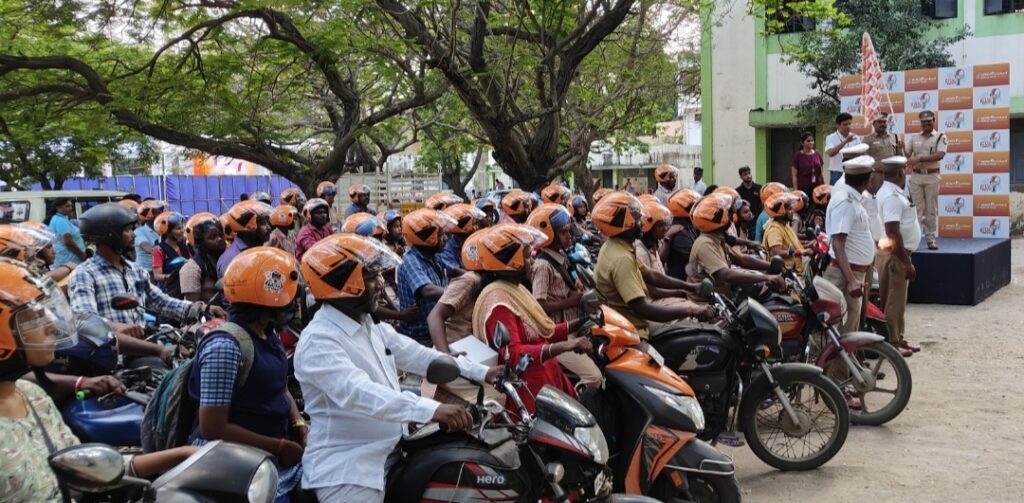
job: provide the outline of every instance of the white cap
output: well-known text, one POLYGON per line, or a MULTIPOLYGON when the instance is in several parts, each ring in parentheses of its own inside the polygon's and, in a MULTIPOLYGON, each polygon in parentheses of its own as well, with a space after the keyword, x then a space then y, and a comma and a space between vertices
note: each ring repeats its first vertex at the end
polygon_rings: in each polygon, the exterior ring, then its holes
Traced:
POLYGON ((863 155, 843 162, 844 172, 850 175, 866 174, 871 172, 875 162, 873 157, 866 155, 863 155))
POLYGON ((892 156, 881 160, 882 164, 892 165, 896 165, 905 166, 908 161, 906 157, 897 155, 898 156, 892 156))
POLYGON ((856 145, 843 148, 840 152, 845 158, 850 156, 854 156, 866 154, 869 149, 869 145, 865 143, 861 143, 856 145))

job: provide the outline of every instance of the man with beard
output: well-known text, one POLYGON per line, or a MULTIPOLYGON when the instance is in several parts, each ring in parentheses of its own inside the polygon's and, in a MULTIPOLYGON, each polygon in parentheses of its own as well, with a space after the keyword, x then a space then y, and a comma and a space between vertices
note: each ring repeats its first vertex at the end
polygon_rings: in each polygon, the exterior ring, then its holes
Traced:
POLYGON ((418 316, 413 320, 403 320, 399 326, 402 333, 425 345, 431 344, 427 318, 444 292, 449 280, 448 272, 438 256, 445 244, 447 232, 457 224, 452 217, 443 212, 426 208, 421 208, 410 213, 402 219, 403 231, 408 248, 398 269, 397 278, 400 310, 407 311, 414 307, 418 307, 418 316))
POLYGON ((235 204, 226 215, 227 226, 234 233, 235 237, 231 244, 218 259, 217 264, 218 277, 223 277, 225 271, 230 263, 239 253, 248 248, 263 245, 267 240, 271 231, 269 220, 273 208, 266 204, 252 199, 235 204))

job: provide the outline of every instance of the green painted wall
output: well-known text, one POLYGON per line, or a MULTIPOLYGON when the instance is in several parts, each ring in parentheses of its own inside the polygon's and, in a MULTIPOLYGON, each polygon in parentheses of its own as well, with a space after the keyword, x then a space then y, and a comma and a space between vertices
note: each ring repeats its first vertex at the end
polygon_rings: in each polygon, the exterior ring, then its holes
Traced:
POLYGON ((713 95, 712 80, 713 73, 712 62, 712 33, 714 4, 702 1, 700 14, 701 18, 701 99, 702 144, 701 166, 704 170, 704 178, 709 184, 714 182, 714 149, 713 145, 714 137, 713 133, 714 121, 712 104, 714 99, 713 95))
POLYGON ((975 0, 975 25, 974 30, 975 37, 979 37, 1003 35, 1024 34, 1024 12, 994 15, 984 15, 984 0, 975 0))

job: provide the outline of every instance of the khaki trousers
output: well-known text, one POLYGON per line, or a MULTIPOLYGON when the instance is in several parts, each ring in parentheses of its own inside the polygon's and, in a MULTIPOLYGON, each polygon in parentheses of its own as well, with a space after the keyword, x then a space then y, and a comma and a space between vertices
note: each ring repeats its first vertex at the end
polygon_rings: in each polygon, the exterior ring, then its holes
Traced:
POLYGON ((924 174, 914 173, 910 179, 911 199, 917 210, 919 218, 923 218, 922 229, 928 242, 935 241, 937 230, 937 213, 940 178, 938 174, 924 174))
POLYGON ((899 260, 897 256, 889 253, 880 252, 876 259, 876 266, 879 272, 880 294, 882 304, 890 334, 890 342, 894 344, 904 340, 905 328, 905 314, 908 296, 909 282, 906 278, 906 266, 899 260))
MULTIPOLYGON (((863 303, 863 296, 858 297, 854 297, 847 293, 847 283, 843 275, 838 266, 830 265, 826 270, 823 277, 832 283, 843 292, 847 305, 846 322, 839 327, 840 334, 844 334, 860 330, 860 314, 863 303)), ((864 284, 865 278, 865 272, 852 271, 856 279, 864 284)), ((869 290, 870 285, 864 285, 864 291, 866 295, 869 290)))
MULTIPOLYGON (((590 357, 586 354, 580 354, 570 351, 559 355, 556 357, 559 363, 574 374, 580 379, 579 383, 591 388, 600 387, 603 382, 603 377, 601 371, 590 357)), ((568 340, 574 340, 578 337, 570 336, 568 340)))

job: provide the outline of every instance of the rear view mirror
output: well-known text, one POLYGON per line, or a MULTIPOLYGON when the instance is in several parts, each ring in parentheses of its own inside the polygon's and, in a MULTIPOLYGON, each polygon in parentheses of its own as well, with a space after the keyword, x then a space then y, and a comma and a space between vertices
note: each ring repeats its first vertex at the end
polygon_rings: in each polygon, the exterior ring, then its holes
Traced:
POLYGON ((427 381, 433 384, 446 384, 452 382, 460 376, 460 370, 454 359, 450 356, 445 355, 434 359, 429 365, 426 374, 427 381))
POLYGON ((106 488, 120 481, 124 475, 124 463, 120 453, 107 445, 93 443, 74 446, 54 453, 49 458, 49 464, 59 480, 65 482, 70 486, 87 492, 91 489, 101 489, 106 488))
POLYGON ((111 306, 113 309, 121 311, 137 309, 140 305, 138 301, 135 297, 128 295, 116 295, 111 301, 111 306))
POLYGON ((186 264, 188 260, 180 256, 173 259, 167 263, 164 267, 164 273, 169 275, 174 273, 178 271, 186 264))
POLYGON ((581 297, 580 308, 582 313, 589 316, 600 312, 600 303, 597 292, 591 288, 581 297))
POLYGON ((785 262, 781 257, 776 255, 772 257, 769 267, 767 271, 769 274, 773 274, 777 275, 783 272, 785 266, 785 262))
POLYGON ((223 279, 222 277, 215 282, 214 289, 218 292, 223 292, 224 288, 224 284, 223 279))
POLYGON ((510 336, 507 329, 503 323, 497 322, 492 336, 493 344, 498 348, 504 348, 508 346, 510 342, 510 336))
POLYGON ((711 280, 705 278, 701 283, 698 292, 700 297, 704 299, 711 299, 713 295, 714 291, 714 286, 711 280))
POLYGON ((577 275, 579 279, 587 289, 592 289, 596 288, 596 283, 594 279, 593 275, 589 269, 580 264, 576 264, 575 267, 577 275))

